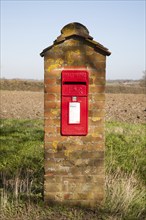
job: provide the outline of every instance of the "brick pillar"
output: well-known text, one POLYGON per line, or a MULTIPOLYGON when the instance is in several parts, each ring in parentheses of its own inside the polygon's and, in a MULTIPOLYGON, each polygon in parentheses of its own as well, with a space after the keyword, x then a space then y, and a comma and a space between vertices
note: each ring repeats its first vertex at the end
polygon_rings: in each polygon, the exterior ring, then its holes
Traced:
POLYGON ((91 38, 87 29, 82 25, 75 22, 64 27, 61 32, 62 34, 57 39, 51 47, 45 49, 40 55, 44 57, 45 77, 44 82, 45 86, 44 103, 45 131, 45 171, 44 194, 44 198, 46 202, 59 202, 63 203, 94 207, 98 203, 102 203, 104 196, 104 145, 105 139, 104 135, 105 97, 105 75, 106 55, 110 55, 109 51, 97 42, 92 42, 91 38), (89 89, 88 132, 87 136, 61 136, 61 73, 64 68, 69 69, 86 69, 89 73, 89 89))

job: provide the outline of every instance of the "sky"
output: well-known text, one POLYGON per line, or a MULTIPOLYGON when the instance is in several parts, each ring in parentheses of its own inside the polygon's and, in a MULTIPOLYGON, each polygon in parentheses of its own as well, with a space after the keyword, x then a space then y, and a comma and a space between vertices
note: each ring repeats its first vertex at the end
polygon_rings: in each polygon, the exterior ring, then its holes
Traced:
POLYGON ((80 1, 76 0, 72 1, 61 1, 25 0, 26 1, 1 0, 1 78, 42 79, 44 78, 44 61, 39 55, 43 49, 53 44, 53 42, 60 34, 60 30, 67 24, 71 22, 79 22, 86 26, 94 40, 100 43, 109 49, 112 53, 107 59, 106 71, 107 79, 131 79, 135 80, 141 78, 146 67, 145 62, 145 34, 146 0, 117 0, 112 1, 108 0, 96 1, 88 0, 80 1))

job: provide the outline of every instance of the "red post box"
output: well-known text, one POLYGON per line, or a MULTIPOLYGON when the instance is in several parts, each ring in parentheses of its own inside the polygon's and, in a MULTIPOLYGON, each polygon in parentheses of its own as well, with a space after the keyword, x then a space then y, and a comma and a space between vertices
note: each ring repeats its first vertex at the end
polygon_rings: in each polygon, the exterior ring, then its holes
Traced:
POLYGON ((85 70, 63 70, 62 73, 62 100, 61 109, 62 107, 61 116, 61 134, 64 135, 87 135, 88 131, 88 80, 88 72, 85 70))

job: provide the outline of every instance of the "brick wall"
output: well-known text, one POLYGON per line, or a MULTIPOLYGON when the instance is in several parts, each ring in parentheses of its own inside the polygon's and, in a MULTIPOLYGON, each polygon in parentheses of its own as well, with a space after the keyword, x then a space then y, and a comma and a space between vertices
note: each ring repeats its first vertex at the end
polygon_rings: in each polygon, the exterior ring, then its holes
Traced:
POLYGON ((45 95, 44 93, 45 100, 44 104, 45 114, 44 112, 45 120, 45 173, 44 192, 45 202, 60 202, 70 204, 79 204, 85 206, 94 206, 98 203, 102 203, 104 196, 104 121, 105 111, 104 109, 105 97, 104 93, 105 89, 105 63, 106 57, 98 52, 92 47, 81 40, 75 39, 68 39, 62 43, 54 46, 46 52, 44 57, 45 79, 45 95), (61 72, 65 66, 65 68, 71 68, 74 66, 77 68, 86 68, 89 73, 89 101, 88 136, 61 136, 60 130, 61 116, 61 72))

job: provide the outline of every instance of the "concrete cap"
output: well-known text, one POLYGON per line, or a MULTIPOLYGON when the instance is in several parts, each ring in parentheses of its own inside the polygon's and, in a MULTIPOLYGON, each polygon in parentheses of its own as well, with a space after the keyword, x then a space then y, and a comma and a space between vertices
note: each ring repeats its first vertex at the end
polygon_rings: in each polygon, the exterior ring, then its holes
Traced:
POLYGON ((53 42, 59 42, 70 36, 74 36, 73 35, 84 37, 86 40, 87 38, 92 40, 93 39, 89 34, 89 32, 87 28, 83 25, 77 22, 72 22, 74 23, 70 23, 64 26, 61 31, 61 35, 53 42))
POLYGON ((105 55, 109 56, 111 53, 108 49, 99 43, 93 40, 93 37, 90 36, 89 33, 88 29, 83 25, 77 22, 73 22, 66 25, 61 29, 61 35, 55 40, 53 45, 44 49, 40 55, 43 57, 45 53, 46 52, 54 46, 54 45, 59 44, 73 37, 77 37, 85 42, 86 42, 95 48, 97 48, 99 52, 103 53, 105 55))

